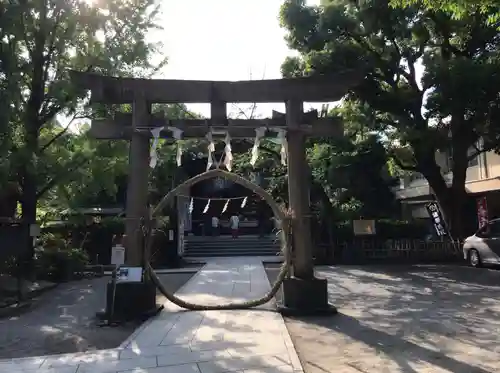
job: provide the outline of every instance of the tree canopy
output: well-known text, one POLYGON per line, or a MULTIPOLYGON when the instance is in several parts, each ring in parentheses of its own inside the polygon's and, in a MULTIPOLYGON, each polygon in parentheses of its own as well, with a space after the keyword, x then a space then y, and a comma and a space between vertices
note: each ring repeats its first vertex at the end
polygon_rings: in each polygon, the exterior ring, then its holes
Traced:
POLYGON ((395 6, 404 7, 413 6, 417 4, 423 4, 426 9, 436 11, 442 11, 452 15, 456 19, 464 18, 467 14, 479 12, 488 14, 488 21, 494 23, 500 19, 500 10, 498 1, 494 0, 415 0, 392 0, 391 4, 395 6))
MULTIPOLYGON (((72 86, 68 76, 70 70, 87 71, 116 76, 150 77, 168 61, 162 54, 162 44, 148 43, 147 34, 158 27, 158 3, 154 0, 127 2, 116 0, 96 4, 85 0, 48 0, 44 2, 27 0, 0 3, 0 16, 4 22, 0 31, 0 217, 21 218, 27 225, 53 218, 65 210, 87 207, 124 207, 128 172, 128 141, 106 141, 93 139, 88 132, 90 119, 108 115, 115 111, 129 112, 131 105, 97 105, 90 103, 86 93, 72 86)), ((382 128, 377 116, 369 111, 371 107, 358 98, 331 112, 345 119, 348 136, 341 140, 322 139, 308 143, 309 178, 312 184, 310 201, 330 228, 332 219, 342 221, 361 217, 384 217, 395 213, 394 198, 390 190, 393 180, 387 173, 388 154, 385 137, 362 126, 367 117, 382 128)), ((150 196, 153 204, 184 177, 176 164, 176 144, 163 140, 158 149, 160 162, 150 174, 150 196)), ((287 202, 287 181, 286 168, 280 165, 280 147, 269 140, 263 140, 256 169, 267 179, 266 187, 278 199, 287 202)), ((249 163, 252 140, 232 140, 235 157, 234 171, 245 175, 253 170, 249 163)), ((189 161, 206 152, 206 144, 201 140, 183 140, 184 155, 183 166, 188 167, 189 161)), ((153 105, 153 111, 164 111, 169 118, 200 117, 182 105, 153 105)), ((298 64, 288 68, 288 75, 302 75, 311 70, 305 58, 288 62, 298 64)), ((247 111, 237 108, 238 116, 252 118, 256 110, 253 104, 247 111)))
MULTIPOLYGON (((53 0, 41 1, 26 0, 3 2, 0 6, 0 16, 2 23, 0 30, 0 78, 1 92, 0 139, 2 188, 0 194, 3 216, 14 217, 19 201, 21 218, 25 225, 35 224, 37 217, 37 207, 41 198, 53 193, 55 186, 67 180, 67 176, 93 159, 96 149, 104 154, 123 148, 123 144, 93 144, 88 138, 72 136, 82 118, 88 118, 91 113, 86 92, 77 90, 71 84, 68 74, 70 70, 89 71, 120 76, 149 76, 164 64, 165 60, 158 60, 157 53, 162 45, 149 43, 146 38, 148 31, 159 27, 157 23, 158 5, 155 0, 141 0, 132 2, 108 1, 96 4, 83 0, 53 0), (60 121, 69 118, 67 125, 61 126, 60 121)), ((33 255, 32 240, 27 240, 26 259, 31 262, 33 255)), ((117 169, 120 161, 114 162, 117 169)))
MULTIPOLYGON (((308 75, 355 68, 365 71, 365 80, 350 92, 347 101, 351 102, 351 110, 364 111, 366 116, 364 125, 384 134, 388 152, 401 168, 422 173, 426 177, 449 218, 460 217, 466 197, 465 180, 468 161, 484 151, 495 149, 498 143, 498 127, 500 112, 500 72, 498 23, 490 24, 490 13, 468 14, 457 20, 442 12, 428 11, 419 4, 405 8, 393 8, 389 1, 375 1, 353 2, 346 0, 323 1, 320 7, 306 6, 304 1, 287 0, 281 8, 281 24, 288 30, 288 45, 300 53, 299 57, 287 59, 281 69, 285 76, 308 75), (446 151, 453 154, 451 194, 435 153, 446 151)), ((461 231, 461 221, 453 221, 456 232, 461 231)))

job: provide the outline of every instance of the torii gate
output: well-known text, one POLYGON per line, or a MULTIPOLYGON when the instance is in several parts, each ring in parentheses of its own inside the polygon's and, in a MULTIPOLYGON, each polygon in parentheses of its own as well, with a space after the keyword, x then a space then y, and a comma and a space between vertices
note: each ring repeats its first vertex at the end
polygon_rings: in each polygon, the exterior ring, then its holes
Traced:
MULTIPOLYGON (((336 118, 317 118, 317 112, 303 113, 303 102, 328 102, 340 100, 349 89, 360 81, 362 74, 357 71, 348 71, 336 74, 312 77, 250 81, 212 81, 160 80, 112 77, 72 71, 71 80, 81 88, 91 90, 91 102, 107 104, 132 104, 132 114, 118 114, 113 118, 92 120, 91 133, 96 139, 130 139, 129 175, 126 210, 126 264, 140 266, 142 259, 142 236, 139 228, 141 217, 147 216, 148 182, 151 129, 167 126, 182 129, 184 138, 203 138, 210 130, 219 133, 230 133, 231 138, 254 138, 257 128, 278 129, 286 131, 288 147, 288 178, 289 208, 293 211, 292 224, 294 250, 292 263, 293 277, 284 283, 284 302, 287 307, 312 311, 326 309, 328 305, 326 280, 315 279, 310 226, 309 190, 305 152, 305 136, 322 137, 339 137, 343 135, 343 124, 336 118), (228 120, 226 106, 228 102, 286 103, 286 114, 269 119, 242 119, 228 120), (151 114, 152 103, 178 104, 183 103, 211 103, 211 119, 193 119, 171 120, 151 114)), ((172 137, 171 131, 161 131, 160 138, 172 137)))

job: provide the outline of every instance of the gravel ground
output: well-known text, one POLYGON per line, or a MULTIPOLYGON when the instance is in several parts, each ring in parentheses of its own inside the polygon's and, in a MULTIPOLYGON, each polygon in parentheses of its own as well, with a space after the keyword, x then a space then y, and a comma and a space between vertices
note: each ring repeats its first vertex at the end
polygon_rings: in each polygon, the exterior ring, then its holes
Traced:
MULTIPOLYGON (((95 313, 103 309, 105 305, 106 284, 111 277, 102 277, 63 284, 41 296, 32 310, 18 316, 0 320, 0 358, 11 358, 77 352, 118 347, 139 325, 131 323, 115 327, 100 327, 96 324, 95 313)), ((159 274, 163 283, 170 291, 175 292, 191 278, 194 273, 159 274)), ((158 301, 162 303, 166 300, 162 296, 158 296, 158 301)))
MULTIPOLYGON (((362 372, 385 373, 483 373, 500 371, 500 271, 484 269, 479 270, 460 266, 338 266, 317 268, 317 276, 329 279, 329 300, 339 308, 339 315, 328 317, 286 318, 286 324, 304 367, 306 373, 358 373, 362 372)), ((275 266, 268 266, 267 271, 270 282, 274 281, 278 272, 275 266)))

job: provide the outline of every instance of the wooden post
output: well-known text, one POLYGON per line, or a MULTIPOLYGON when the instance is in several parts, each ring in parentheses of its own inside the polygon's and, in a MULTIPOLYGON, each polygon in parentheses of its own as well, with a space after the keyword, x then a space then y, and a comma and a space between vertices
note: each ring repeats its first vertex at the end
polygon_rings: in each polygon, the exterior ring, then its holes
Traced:
MULTIPOLYGON (((133 132, 131 137, 129 153, 129 176, 127 192, 125 229, 127 238, 126 241, 126 264, 133 266, 140 266, 142 262, 143 252, 143 235, 141 227, 141 218, 145 218, 148 210, 149 157, 150 147, 149 136, 137 132, 133 132)), ((133 128, 146 125, 149 114, 149 105, 142 95, 138 95, 133 103, 133 128)))
POLYGON ((302 132, 298 130, 303 113, 303 103, 300 101, 291 100, 286 103, 286 119, 288 131, 287 135, 288 147, 288 180, 289 206, 293 215, 292 222, 292 226, 294 250, 293 275, 298 278, 307 279, 314 277, 312 253, 310 222, 309 199, 309 182, 307 172, 307 167, 305 149, 305 136, 302 132))

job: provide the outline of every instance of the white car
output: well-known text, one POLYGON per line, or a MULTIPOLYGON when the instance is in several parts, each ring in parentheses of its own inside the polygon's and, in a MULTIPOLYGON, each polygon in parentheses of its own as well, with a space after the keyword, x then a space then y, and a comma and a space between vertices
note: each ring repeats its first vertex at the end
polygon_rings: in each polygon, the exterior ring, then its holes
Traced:
POLYGON ((495 219, 490 221, 473 235, 465 239, 463 249, 464 260, 465 258, 472 267, 480 267, 484 265, 500 265, 500 219, 495 219))

